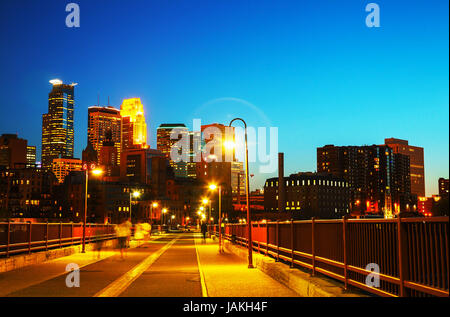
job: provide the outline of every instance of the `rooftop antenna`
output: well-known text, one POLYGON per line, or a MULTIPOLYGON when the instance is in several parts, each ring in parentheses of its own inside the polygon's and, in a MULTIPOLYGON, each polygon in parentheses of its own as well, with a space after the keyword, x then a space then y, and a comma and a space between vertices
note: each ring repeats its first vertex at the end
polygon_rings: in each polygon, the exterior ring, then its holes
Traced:
POLYGON ((110 104, 109 95, 108 98, 108 107, 110 104))
POLYGON ((99 92, 98 94, 98 107, 99 105, 99 92))

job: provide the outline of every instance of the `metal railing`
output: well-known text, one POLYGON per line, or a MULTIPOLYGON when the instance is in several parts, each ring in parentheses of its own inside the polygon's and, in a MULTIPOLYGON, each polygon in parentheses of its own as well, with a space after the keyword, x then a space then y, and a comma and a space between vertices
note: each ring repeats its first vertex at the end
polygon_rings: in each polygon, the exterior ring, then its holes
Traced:
MULTIPOLYGON (((345 290, 350 285, 377 295, 396 297, 449 296, 448 255, 448 235, 449 217, 428 217, 426 218, 363 219, 322 220, 252 223, 253 250, 274 258, 278 261, 282 260, 290 263, 291 267, 297 265, 311 270, 312 274, 320 273, 344 283, 345 290), (369 274, 379 278, 379 285, 373 286, 365 281, 369 274), (367 264, 376 264, 379 269, 379 274, 374 274, 367 264)), ((224 238, 247 247, 247 224, 227 224, 223 230, 224 238)), ((211 231, 217 235, 217 225, 209 227, 211 231)))
MULTIPOLYGON (((0 257, 8 257, 15 254, 46 250, 59 247, 60 248, 82 243, 83 231, 83 223, 36 223, 14 222, 0 222, 0 257)), ((95 224, 86 224, 86 243, 112 239, 116 237, 113 225, 95 224)))

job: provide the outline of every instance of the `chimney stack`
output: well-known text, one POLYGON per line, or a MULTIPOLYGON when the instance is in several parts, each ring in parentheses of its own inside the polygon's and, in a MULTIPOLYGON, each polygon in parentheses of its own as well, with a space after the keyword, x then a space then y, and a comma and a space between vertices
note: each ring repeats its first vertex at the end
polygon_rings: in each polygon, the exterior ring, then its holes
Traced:
POLYGON ((286 205, 285 198, 285 191, 284 170, 284 153, 278 153, 278 211, 280 212, 284 212, 285 210, 286 205))

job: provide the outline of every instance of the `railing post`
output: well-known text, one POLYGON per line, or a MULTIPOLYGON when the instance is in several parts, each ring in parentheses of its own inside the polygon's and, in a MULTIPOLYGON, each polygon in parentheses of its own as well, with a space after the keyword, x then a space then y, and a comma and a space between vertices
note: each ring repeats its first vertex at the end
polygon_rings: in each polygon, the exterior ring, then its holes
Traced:
POLYGON ((62 246, 62 223, 60 220, 59 233, 59 239, 60 249, 62 246))
POLYGON ((315 274, 315 229, 314 222, 315 224, 315 219, 313 216, 311 219, 312 222, 311 223, 312 241, 312 251, 311 249, 312 255, 312 276, 316 275, 315 274))
POLYGON ((277 220, 276 225, 276 238, 277 254, 276 261, 279 261, 279 220, 277 220))
MULTIPOLYGON (((261 240, 259 236, 258 243, 258 253, 260 253, 260 240, 261 240)), ((257 222, 258 234, 260 234, 260 224, 261 223, 257 222)))
POLYGON ((269 224, 270 223, 266 222, 266 251, 265 255, 268 255, 268 251, 269 237, 269 224))
POLYGON ((29 254, 31 254, 31 246, 32 230, 32 224, 30 221, 29 226, 29 233, 28 231, 29 235, 28 248, 29 254))
POLYGON ((343 253, 344 273, 344 289, 347 290, 348 284, 348 280, 347 261, 347 235, 346 231, 347 231, 346 225, 347 225, 346 217, 344 216, 342 217, 343 229, 343 253))
POLYGON ((295 220, 291 219, 291 232, 290 230, 291 236, 291 262, 290 267, 292 268, 294 265, 294 253, 295 247, 294 242, 295 244, 294 233, 294 221, 295 220))
POLYGON ((46 240, 46 252, 48 249, 48 237, 49 227, 49 223, 47 219, 46 226, 46 238, 45 236, 46 240))
POLYGON ((74 238, 73 235, 74 224, 75 223, 71 222, 71 245, 73 245, 74 238))
POLYGON ((10 219, 8 217, 7 233, 8 231, 7 238, 7 244, 6 257, 9 258, 10 241, 10 237, 11 225, 10 219))
POLYGON ((406 273, 407 266, 406 259, 407 259, 406 254, 407 251, 405 247, 407 244, 406 237, 402 223, 400 214, 397 219, 397 229, 398 251, 398 266, 400 285, 399 284, 400 297, 404 297, 406 296, 404 284, 404 280, 407 278, 406 273))

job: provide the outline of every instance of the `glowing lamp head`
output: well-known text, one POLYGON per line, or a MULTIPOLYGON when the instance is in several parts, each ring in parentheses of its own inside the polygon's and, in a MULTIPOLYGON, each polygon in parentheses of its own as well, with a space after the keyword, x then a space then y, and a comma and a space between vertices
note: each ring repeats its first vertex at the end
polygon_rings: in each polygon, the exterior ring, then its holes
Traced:
POLYGON ((141 195, 140 192, 136 191, 135 191, 132 193, 133 197, 137 198, 141 195))
POLYGON ((97 176, 103 174, 103 170, 99 169, 93 169, 92 172, 92 174, 97 176))
POLYGON ((154 202, 153 204, 152 202, 152 207, 156 208, 157 206, 158 208, 158 203, 154 202))
POLYGON ((171 218, 174 219, 175 219, 175 215, 172 215, 171 218))
POLYGON ((210 190, 214 190, 217 189, 217 185, 213 184, 210 184, 209 187, 210 190))
POLYGON ((202 201, 203 204, 206 204, 210 201, 208 199, 204 198, 202 201))
POLYGON ((202 211, 204 210, 204 207, 202 206, 201 205, 199 209, 202 211))
POLYGON ((162 210, 163 213, 167 213, 167 209, 165 208, 163 209, 162 210))

